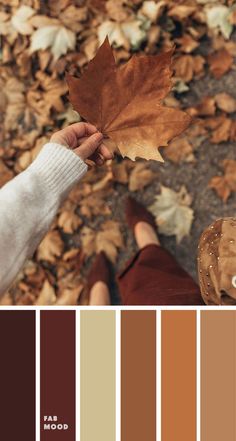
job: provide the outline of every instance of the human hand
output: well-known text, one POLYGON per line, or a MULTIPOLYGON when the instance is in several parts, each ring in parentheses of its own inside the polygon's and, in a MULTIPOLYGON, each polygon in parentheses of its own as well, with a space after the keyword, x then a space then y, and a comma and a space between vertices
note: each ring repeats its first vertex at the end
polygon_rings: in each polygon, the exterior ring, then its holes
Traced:
POLYGON ((58 143, 70 148, 84 161, 87 159, 94 161, 98 165, 103 165, 106 160, 113 158, 113 155, 103 143, 103 137, 102 133, 98 132, 95 126, 88 123, 81 122, 72 124, 65 128, 54 133, 49 141, 58 143))

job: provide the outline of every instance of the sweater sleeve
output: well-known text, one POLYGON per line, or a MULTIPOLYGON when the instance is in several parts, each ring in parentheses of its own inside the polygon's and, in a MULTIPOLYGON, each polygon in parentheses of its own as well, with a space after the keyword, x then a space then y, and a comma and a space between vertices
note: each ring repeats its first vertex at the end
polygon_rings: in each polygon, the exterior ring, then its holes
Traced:
POLYGON ((38 156, 29 167, 0 189, 0 295, 4 293, 11 284, 27 258, 31 257, 38 245, 49 228, 61 203, 74 185, 82 178, 87 171, 87 165, 71 150, 59 144, 53 143, 48 143, 42 149, 38 156))

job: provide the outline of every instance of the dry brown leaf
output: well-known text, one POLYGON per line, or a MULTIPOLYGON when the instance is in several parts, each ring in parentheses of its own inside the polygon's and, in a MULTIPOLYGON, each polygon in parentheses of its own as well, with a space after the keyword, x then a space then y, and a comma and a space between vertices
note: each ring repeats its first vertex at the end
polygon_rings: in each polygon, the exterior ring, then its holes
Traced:
POLYGON ((206 95, 198 105, 193 108, 188 109, 188 112, 193 116, 210 116, 215 115, 216 109, 215 98, 213 97, 207 97, 206 95))
POLYGON ((174 60, 174 68, 176 77, 179 78, 185 82, 190 82, 193 78, 194 77, 199 77, 203 72, 205 61, 203 57, 199 55, 194 56, 190 55, 183 55, 174 60))
POLYGON ((120 226, 118 222, 110 220, 103 222, 101 229, 96 236, 96 252, 98 253, 102 251, 106 253, 107 257, 114 263, 116 262, 118 251, 118 249, 123 247, 123 238, 120 230, 120 226))
POLYGON ((218 196, 225 202, 226 202, 232 192, 236 192, 236 161, 234 160, 227 159, 223 161, 224 176, 217 176, 213 177, 209 183, 209 187, 213 189, 217 192, 218 196))
POLYGON ((103 191, 100 192, 92 193, 83 199, 79 201, 80 211, 81 215, 82 215, 90 219, 94 216, 100 215, 101 213, 106 216, 111 214, 111 211, 107 202, 104 198, 108 196, 109 192, 104 193, 103 191))
POLYGON ((106 253, 107 257, 115 264, 119 248, 122 248, 123 244, 123 238, 120 230, 120 226, 118 222, 111 220, 106 221, 100 226, 100 230, 97 232, 86 226, 82 229, 81 234, 81 238, 83 251, 85 255, 90 256, 95 253, 98 253, 102 251, 106 253))
POLYGON ((172 140, 165 150, 165 156, 169 159, 175 163, 186 162, 194 162, 195 158, 193 152, 193 147, 189 141, 188 138, 183 135, 180 135, 182 136, 175 138, 177 139, 172 140))
POLYGON ((181 47, 180 46, 181 51, 188 54, 195 50, 199 45, 199 42, 198 42, 192 38, 189 34, 184 34, 183 37, 176 39, 176 40, 181 47))
POLYGON ((126 184, 128 183, 128 179, 127 160, 126 162, 125 160, 118 164, 113 162, 112 166, 113 180, 121 184, 126 184))
POLYGON ((55 304, 56 300, 56 296, 54 287, 50 284, 48 280, 46 279, 41 290, 37 299, 35 303, 37 305, 50 305, 55 304))
POLYGON ((162 158, 156 147, 167 145, 168 141, 182 132, 189 124, 190 118, 186 113, 176 109, 162 106, 161 102, 171 89, 171 62, 172 50, 157 56, 133 56, 130 61, 121 67, 117 69, 112 51, 107 38, 98 51, 96 56, 89 64, 81 79, 68 75, 67 80, 69 85, 70 99, 75 109, 88 121, 96 126, 104 135, 115 142, 122 156, 126 156, 133 160, 137 157, 141 157, 145 159, 153 159, 162 161, 162 158))
POLYGON ((74 210, 63 210, 59 216, 58 221, 58 226, 63 229, 64 232, 70 234, 74 233, 82 224, 82 220, 80 218, 75 212, 74 210))
POLYGON ((57 258, 61 256, 63 252, 64 246, 64 244, 58 231, 54 230, 53 231, 49 231, 43 240, 40 244, 38 248, 37 255, 37 259, 40 260, 45 260, 52 263, 55 263, 57 258))
POLYGON ((177 5, 173 7, 168 11, 168 15, 180 21, 181 21, 186 18, 193 14, 196 10, 196 6, 184 5, 177 5))
POLYGON ((132 191, 142 190, 144 188, 148 185, 151 184, 154 179, 156 175, 153 171, 147 168, 147 164, 142 162, 143 163, 137 163, 131 172, 129 178, 129 190, 132 191))
POLYGON ((236 99, 229 95, 229 94, 222 92, 223 93, 216 94, 214 98, 218 108, 221 110, 225 111, 227 113, 232 113, 236 111, 236 99))
POLYGON ((14 174, 4 163, 0 158, 0 188, 14 177, 14 174))
POLYGON ((221 78, 221 77, 231 69, 233 62, 233 58, 231 54, 224 48, 218 51, 211 54, 207 57, 208 62, 210 71, 214 76, 217 79, 221 78))
POLYGON ((77 305, 79 300, 80 295, 83 289, 83 285, 81 284, 76 287, 72 288, 67 288, 63 289, 58 297, 56 303, 54 304, 63 306, 64 305, 77 305))
POLYGON ((211 139, 210 139, 212 143, 218 143, 223 142, 228 140, 230 135, 232 121, 228 118, 222 118, 222 119, 220 122, 220 123, 215 130, 213 130, 211 139))

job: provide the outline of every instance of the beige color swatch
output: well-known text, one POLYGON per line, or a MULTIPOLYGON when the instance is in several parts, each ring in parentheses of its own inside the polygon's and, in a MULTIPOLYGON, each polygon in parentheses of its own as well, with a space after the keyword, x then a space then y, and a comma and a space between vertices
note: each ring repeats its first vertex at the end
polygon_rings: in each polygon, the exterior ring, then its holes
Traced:
POLYGON ((201 312, 201 441, 235 441, 236 439, 236 311, 219 310, 221 311, 205 311, 201 312))
MULTIPOLYGON (((161 365, 162 373, 162 441, 196 441, 196 311, 170 311, 162 311, 162 361, 161 365)), ((206 441, 215 441, 213 438, 206 441)))
POLYGON ((80 365, 81 373, 81 423, 81 441, 115 441, 116 433, 115 416, 116 412, 115 401, 116 380, 115 375, 115 367, 116 359, 115 354, 116 350, 115 337, 115 311, 81 311, 80 317, 81 339, 81 361, 80 365))

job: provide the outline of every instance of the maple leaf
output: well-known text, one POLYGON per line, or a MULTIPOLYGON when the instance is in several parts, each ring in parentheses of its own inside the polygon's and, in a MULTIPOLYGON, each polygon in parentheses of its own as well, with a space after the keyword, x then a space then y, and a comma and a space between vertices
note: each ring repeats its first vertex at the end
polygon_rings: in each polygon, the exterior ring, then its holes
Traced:
POLYGON ((213 177, 209 183, 209 187, 215 190, 219 197, 221 197, 224 202, 226 202, 232 192, 236 192, 236 162, 235 160, 225 159, 222 164, 224 171, 224 175, 222 176, 217 176, 213 177))
POLYGON ((230 14, 230 10, 227 6, 223 5, 216 4, 216 5, 206 10, 207 23, 209 27, 210 28, 215 29, 219 29, 226 39, 228 39, 233 30, 233 27, 229 20, 230 14))
POLYGON ((88 67, 80 79, 67 74, 70 96, 70 100, 74 107, 84 119, 93 124, 102 132, 105 138, 110 138, 116 145, 122 156, 126 156, 133 160, 138 157, 163 161, 157 147, 167 146, 167 142, 186 129, 192 119, 184 112, 174 108, 169 108, 162 105, 162 101, 171 88, 171 57, 174 50, 155 56, 134 56, 123 66, 117 67, 109 41, 106 39, 93 60, 88 65, 88 67))
POLYGON ((130 174, 129 181, 129 190, 132 191, 142 190, 144 188, 152 182, 155 176, 155 173, 151 170, 146 167, 146 164, 138 162, 131 172, 130 174))
POLYGON ((193 219, 193 210, 189 206, 191 203, 191 199, 187 192, 186 188, 183 186, 178 193, 169 188, 162 186, 161 189, 161 194, 156 196, 154 203, 149 207, 155 217, 158 227, 158 231, 162 234, 169 236, 175 235, 178 243, 181 241, 184 236, 189 235, 193 219))
POLYGON ((81 232, 82 245, 84 253, 88 256, 90 256, 95 253, 98 253, 102 251, 106 253, 107 257, 115 264, 119 248, 122 248, 123 244, 123 238, 120 229, 119 223, 111 220, 107 220, 101 225, 101 229, 97 233, 89 227, 84 227, 81 232))
POLYGON ((220 50, 208 55, 207 59, 209 64, 209 68, 215 78, 218 79, 220 78, 227 72, 231 69, 233 62, 233 58, 231 54, 225 49, 223 48, 224 49, 220 49, 220 50))
POLYGON ((43 240, 40 244, 38 248, 37 256, 38 260, 45 260, 49 262, 54 263, 56 262, 56 258, 61 256, 63 251, 64 245, 64 244, 58 231, 49 231, 43 240))
POLYGON ((61 25, 47 25, 49 26, 44 26, 38 29, 33 33, 31 43, 30 51, 33 52, 37 51, 41 49, 43 50, 50 47, 55 60, 57 60, 62 55, 66 54, 68 50, 72 50, 75 48, 76 40, 76 36, 72 31, 61 25))

